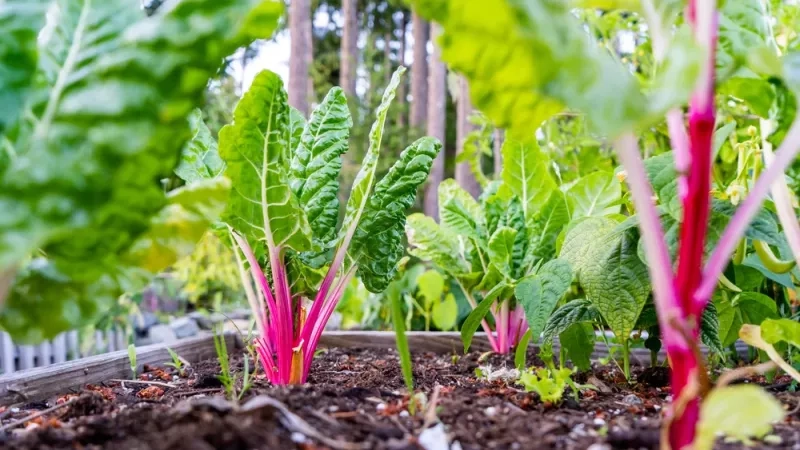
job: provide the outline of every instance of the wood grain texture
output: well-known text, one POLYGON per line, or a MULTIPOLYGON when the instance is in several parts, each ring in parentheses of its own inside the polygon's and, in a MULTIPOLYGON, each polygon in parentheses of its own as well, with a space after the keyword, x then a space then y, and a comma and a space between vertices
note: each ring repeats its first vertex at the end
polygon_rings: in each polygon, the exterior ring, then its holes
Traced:
MULTIPOLYGON (((331 348, 335 347, 348 348, 356 347, 381 349, 382 348, 395 348, 395 333, 390 331, 330 331, 324 333, 320 342, 321 346, 331 348)), ((459 332, 408 332, 407 335, 411 352, 430 352, 444 354, 449 353, 462 354, 464 349, 459 332)), ((650 350, 635 347, 631 352, 631 365, 650 366, 650 350)), ((492 350, 483 332, 474 334, 470 350, 483 352, 492 350)), ((592 355, 593 360, 609 357, 609 351, 605 344, 598 342, 592 355)), ((746 358, 748 348, 742 341, 736 343, 739 355, 746 358)), ((558 355, 560 346, 557 340, 553 345, 553 354, 558 355)), ((612 345, 611 348, 618 347, 614 357, 621 360, 621 347, 612 345)), ((659 354, 659 361, 663 362, 666 358, 666 353, 662 350, 659 354)), ((707 348, 701 345, 702 352, 707 355, 707 348)), ((537 349, 539 346, 530 346, 537 349)))
MULTIPOLYGON (((127 349, 28 370, 24 370, 0 377, 0 405, 4 406, 18 403, 45 399, 51 396, 77 390, 87 384, 93 384, 116 378, 130 378, 131 372, 127 349)), ((216 356, 212 335, 207 334, 178 341, 168 346, 180 356, 191 363, 216 356)), ((143 365, 161 365, 172 360, 165 344, 155 344, 137 348, 137 370, 141 370, 143 365)), ((226 335, 226 342, 230 351, 236 346, 236 336, 231 333, 226 335)))

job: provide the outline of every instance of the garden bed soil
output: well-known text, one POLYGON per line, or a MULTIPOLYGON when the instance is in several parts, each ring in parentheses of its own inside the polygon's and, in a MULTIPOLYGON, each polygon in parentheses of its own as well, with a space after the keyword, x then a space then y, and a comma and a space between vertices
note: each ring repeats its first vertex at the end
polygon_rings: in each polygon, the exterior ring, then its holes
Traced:
MULTIPOLYGON (((669 392, 666 368, 634 369, 635 383, 627 384, 616 366, 606 365, 575 377, 576 381, 595 384, 600 391, 584 391, 577 400, 566 394, 564 402, 557 406, 543 404, 534 393, 526 393, 518 386, 476 378, 475 368, 487 364, 494 368, 513 367, 512 356, 478 354, 456 355, 414 354, 414 373, 418 390, 426 394, 429 407, 436 395, 435 410, 429 408, 414 416, 407 413, 408 402, 396 353, 392 350, 330 349, 316 357, 308 385, 272 388, 260 375, 236 408, 222 398, 225 394, 217 378, 219 367, 216 360, 203 361, 186 368, 181 376, 173 367, 151 367, 139 378, 167 385, 122 383, 112 381, 44 401, 0 410, 0 423, 3 427, 60 403, 69 403, 0 434, 0 447, 10 449, 186 449, 199 450, 222 449, 422 449, 421 442, 436 434, 433 429, 440 420, 448 438, 462 449, 658 449, 659 423, 669 392)), ((789 410, 785 422, 776 425, 768 442, 757 442, 754 448, 798 448, 800 444, 800 395, 788 391, 788 380, 779 378, 767 386, 789 410)), ((718 441, 719 449, 753 448, 718 441)), ((244 362, 236 357, 231 364, 240 372, 244 362)))

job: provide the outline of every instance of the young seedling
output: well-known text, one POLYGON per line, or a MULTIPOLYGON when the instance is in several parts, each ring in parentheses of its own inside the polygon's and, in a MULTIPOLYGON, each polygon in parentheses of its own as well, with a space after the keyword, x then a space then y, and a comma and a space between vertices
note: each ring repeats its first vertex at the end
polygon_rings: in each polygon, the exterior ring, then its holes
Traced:
POLYGON ((171 362, 164 363, 166 366, 170 366, 174 368, 179 372, 179 376, 184 376, 184 366, 189 364, 173 350, 167 346, 167 350, 171 358, 171 362))
POLYGON ((417 402, 414 389, 413 368, 409 345, 407 340, 405 322, 403 318, 403 308, 402 293, 396 281, 389 285, 385 293, 391 302, 392 312, 392 321, 396 337, 396 345, 401 364, 404 381, 409 395, 409 403, 408 408, 411 415, 416 414, 417 402))
POLYGON ((129 366, 131 370, 132 377, 133 381, 137 379, 137 359, 136 348, 134 344, 129 344, 128 348, 127 348, 129 360, 129 366))

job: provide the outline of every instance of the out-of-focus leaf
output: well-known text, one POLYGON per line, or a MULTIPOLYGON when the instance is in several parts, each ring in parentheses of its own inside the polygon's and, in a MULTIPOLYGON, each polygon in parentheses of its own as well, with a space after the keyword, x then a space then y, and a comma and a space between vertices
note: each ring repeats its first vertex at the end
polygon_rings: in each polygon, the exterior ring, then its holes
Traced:
POLYGON ((762 338, 768 343, 773 345, 779 342, 785 342, 800 348, 800 323, 790 319, 765 319, 760 325, 762 338))
POLYGON ((567 192, 567 197, 570 207, 572 218, 576 218, 596 216, 604 216, 610 214, 618 213, 620 208, 619 203, 621 196, 621 183, 609 172, 594 172, 578 180, 567 192))
POLYGON ((730 301, 726 301, 720 298, 715 298, 715 304, 719 320, 719 333, 722 345, 726 347, 732 345, 739 337, 739 331, 744 324, 758 325, 766 319, 777 318, 777 309, 774 301, 763 294, 752 292, 743 292, 735 297, 730 301))
POLYGON ((716 58, 716 66, 718 74, 718 81, 722 81, 731 76, 741 67, 746 65, 749 53, 758 48, 766 46, 770 31, 769 19, 763 0, 737 0, 735 1, 726 1, 722 4, 718 15, 719 25, 716 58))
POLYGON ((711 450, 714 443, 720 435, 733 440, 749 443, 751 438, 762 438, 772 430, 772 424, 780 421, 784 418, 785 412, 781 404, 761 387, 749 384, 740 384, 713 389, 703 402, 700 415, 701 419, 698 426, 698 434, 694 444, 697 450, 711 450))
POLYGON ((431 318, 435 326, 440 330, 450 330, 455 326, 458 312, 458 306, 453 294, 448 294, 443 300, 434 304, 431 314, 431 318))
POLYGON ((419 275, 416 279, 417 287, 420 296, 422 296, 424 308, 428 310, 430 306, 437 302, 439 302, 444 292, 445 281, 441 274, 434 270, 427 270, 419 275))

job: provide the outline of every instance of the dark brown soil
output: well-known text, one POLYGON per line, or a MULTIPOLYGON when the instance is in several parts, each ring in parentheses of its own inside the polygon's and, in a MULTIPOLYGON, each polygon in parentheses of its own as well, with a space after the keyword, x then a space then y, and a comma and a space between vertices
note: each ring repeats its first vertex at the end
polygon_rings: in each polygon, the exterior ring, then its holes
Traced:
MULTIPOLYGON (((415 354, 414 373, 418 390, 427 396, 429 406, 437 394, 436 407, 411 416, 396 352, 331 349, 317 356, 308 385, 283 388, 272 387, 259 376, 236 408, 222 399, 224 392, 216 378, 219 368, 216 361, 206 361, 186 369, 181 377, 173 368, 153 368, 141 377, 174 387, 112 382, 42 402, 0 412, 0 423, 6 425, 63 401, 71 404, 0 434, 0 447, 10 449, 229 449, 421 449, 420 434, 440 420, 449 439, 464 449, 658 449, 659 419, 669 392, 665 368, 636 370, 637 383, 627 385, 619 371, 607 365, 575 377, 577 382, 594 384, 600 391, 583 391, 577 400, 568 394, 559 406, 543 404, 534 393, 526 393, 518 386, 475 378, 475 367, 487 364, 494 368, 514 366, 509 356, 470 354, 466 356, 415 354)), ((800 396, 786 391, 788 383, 780 379, 771 388, 790 411, 785 422, 777 425, 768 444, 761 441, 751 448, 800 448, 800 396)), ((717 449, 749 448, 739 445, 718 443, 717 449)), ((232 361, 238 372, 242 370, 242 360, 232 361)))

